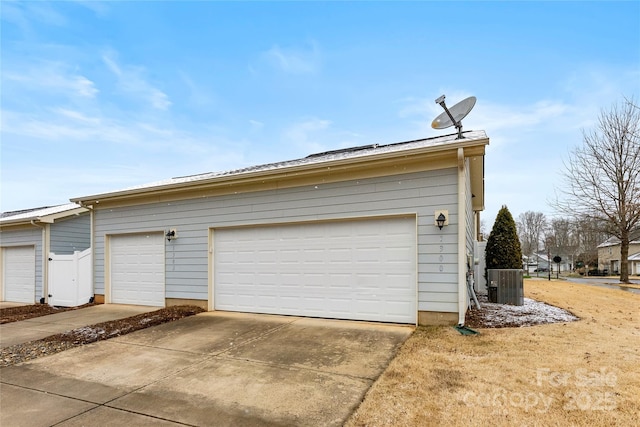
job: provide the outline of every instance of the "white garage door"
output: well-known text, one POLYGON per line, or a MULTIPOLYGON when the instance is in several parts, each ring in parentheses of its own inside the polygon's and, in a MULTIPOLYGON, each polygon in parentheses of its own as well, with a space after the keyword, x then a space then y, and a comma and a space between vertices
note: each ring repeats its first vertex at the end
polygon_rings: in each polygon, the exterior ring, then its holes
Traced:
POLYGON ((165 306, 164 249, 164 238, 162 233, 149 234, 119 235, 110 237, 110 269, 111 299, 112 303, 158 306, 165 306))
POLYGON ((25 247, 7 247, 3 248, 3 274, 4 300, 12 302, 35 303, 35 249, 32 245, 25 247))
POLYGON ((416 232, 415 217, 270 226, 214 230, 214 309, 222 310, 405 323, 416 323, 416 232))

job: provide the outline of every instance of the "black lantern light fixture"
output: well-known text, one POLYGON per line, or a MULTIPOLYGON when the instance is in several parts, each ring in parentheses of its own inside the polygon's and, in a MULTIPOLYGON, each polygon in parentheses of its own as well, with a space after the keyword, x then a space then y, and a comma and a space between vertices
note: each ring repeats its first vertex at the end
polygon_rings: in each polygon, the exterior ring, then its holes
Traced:
POLYGON ((167 241, 170 241, 177 238, 176 234, 176 230, 174 229, 172 229, 166 232, 165 236, 167 239, 167 241))
POLYGON ((445 225, 446 219, 444 213, 440 212, 440 213, 436 219, 437 226, 438 226, 441 231, 444 225, 445 225))

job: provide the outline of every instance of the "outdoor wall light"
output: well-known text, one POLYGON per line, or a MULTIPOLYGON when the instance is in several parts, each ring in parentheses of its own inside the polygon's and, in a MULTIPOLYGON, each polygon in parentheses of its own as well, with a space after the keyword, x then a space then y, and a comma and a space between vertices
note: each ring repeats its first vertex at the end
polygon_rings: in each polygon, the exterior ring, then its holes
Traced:
POLYGON ((435 219, 435 226, 436 224, 441 231, 444 226, 448 225, 448 211, 446 210, 439 210, 441 211, 436 211, 434 215, 435 219))
POLYGON ((177 237, 176 230, 174 229, 172 229, 166 232, 168 233, 164 234, 168 241, 175 240, 177 237))

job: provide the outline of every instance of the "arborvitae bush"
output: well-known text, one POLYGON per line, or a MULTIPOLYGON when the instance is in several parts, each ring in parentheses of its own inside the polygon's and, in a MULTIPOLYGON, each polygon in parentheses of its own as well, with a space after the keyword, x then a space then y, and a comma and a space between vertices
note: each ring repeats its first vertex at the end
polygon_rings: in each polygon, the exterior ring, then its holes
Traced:
POLYGON ((515 222, 507 207, 503 206, 497 215, 493 228, 488 239, 485 252, 486 260, 486 269, 522 269, 522 255, 520 242, 518 236, 515 222))

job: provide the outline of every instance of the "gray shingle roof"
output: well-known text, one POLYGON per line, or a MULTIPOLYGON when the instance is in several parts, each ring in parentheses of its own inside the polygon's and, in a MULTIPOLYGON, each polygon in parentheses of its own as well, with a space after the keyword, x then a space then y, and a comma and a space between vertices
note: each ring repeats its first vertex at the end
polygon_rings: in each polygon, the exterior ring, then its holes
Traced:
POLYGON ((375 144, 316 153, 303 158, 266 164, 219 172, 213 172, 177 177, 126 188, 115 192, 74 198, 73 201, 80 201, 107 195, 128 192, 134 192, 161 187, 205 181, 217 178, 241 176, 245 174, 273 171, 308 165, 314 165, 336 161, 354 159, 363 159, 367 157, 387 153, 399 152, 428 147, 447 149, 451 145, 464 141, 488 139, 484 131, 468 131, 463 133, 463 140, 457 139, 457 134, 448 135, 429 138, 382 145, 375 144))

